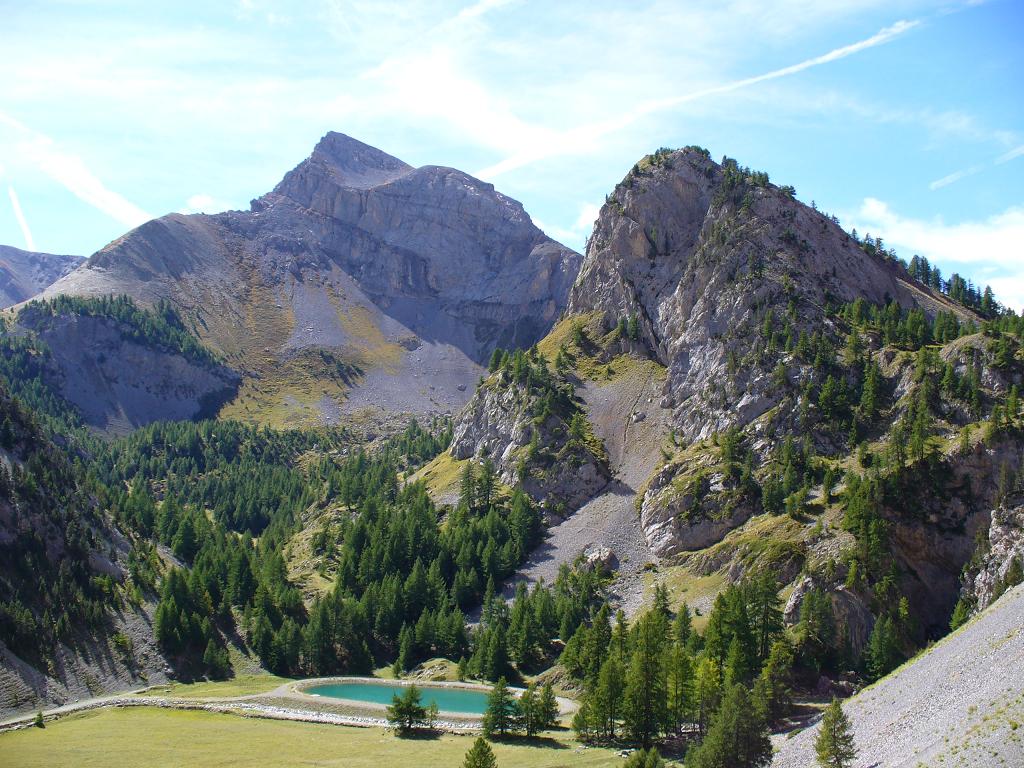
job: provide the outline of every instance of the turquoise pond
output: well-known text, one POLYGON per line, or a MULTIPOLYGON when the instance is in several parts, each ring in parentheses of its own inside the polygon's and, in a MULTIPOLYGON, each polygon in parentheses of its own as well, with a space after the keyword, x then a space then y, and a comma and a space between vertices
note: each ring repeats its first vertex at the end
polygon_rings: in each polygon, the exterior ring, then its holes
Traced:
MULTIPOLYGON (((481 714, 486 710, 487 696, 486 691, 452 687, 440 688, 435 687, 417 686, 421 692, 421 701, 424 707, 436 702, 439 711, 463 714, 481 714)), ((402 693, 404 686, 353 682, 317 685, 304 689, 305 693, 327 697, 387 705, 391 704, 393 695, 402 693)))

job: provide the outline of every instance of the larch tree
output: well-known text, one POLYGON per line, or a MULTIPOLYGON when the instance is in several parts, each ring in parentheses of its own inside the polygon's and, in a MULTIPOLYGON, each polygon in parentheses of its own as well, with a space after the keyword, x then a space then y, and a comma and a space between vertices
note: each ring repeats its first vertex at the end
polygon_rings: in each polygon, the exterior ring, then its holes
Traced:
POLYGON ((815 749, 818 763, 821 768, 850 768, 858 753, 854 741, 851 724, 838 699, 834 698, 824 714, 819 733, 815 741, 815 749))

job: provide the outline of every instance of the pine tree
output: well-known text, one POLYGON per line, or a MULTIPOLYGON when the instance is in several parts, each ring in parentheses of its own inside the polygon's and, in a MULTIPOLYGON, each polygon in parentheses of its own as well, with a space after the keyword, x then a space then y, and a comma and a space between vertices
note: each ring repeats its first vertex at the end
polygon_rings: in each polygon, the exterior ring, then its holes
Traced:
POLYGON ((887 674, 895 668, 899 662, 900 652, 897 644, 896 631, 892 620, 888 615, 884 615, 877 620, 870 636, 867 649, 865 654, 867 671, 872 680, 876 680, 887 674))
POLYGON ((834 698, 832 702, 826 710, 821 723, 821 727, 815 742, 815 749, 818 763, 821 768, 848 768, 856 758, 858 751, 855 746, 850 722, 838 699, 834 698))
POLYGON ((760 768, 769 764, 772 756, 772 747, 767 726, 762 713, 752 703, 746 689, 737 683, 729 688, 717 713, 710 724, 706 738, 692 753, 687 760, 687 768, 760 768))
POLYGON ((521 715, 521 720, 523 728, 528 738, 533 738, 542 727, 539 694, 538 696, 535 683, 531 683, 519 698, 519 704, 521 715))
POLYGON ((541 729, 544 730, 552 728, 556 726, 558 722, 559 712, 559 706, 551 684, 549 680, 544 685, 541 691, 539 702, 539 707, 541 718, 541 729))
POLYGON ((392 704, 386 707, 386 714, 389 724, 396 729, 397 735, 405 735, 424 723, 426 719, 426 711, 421 702, 421 693, 415 685, 410 685, 404 689, 401 695, 395 693, 392 698, 392 704))
POLYGON ((680 732, 684 723, 690 722, 694 701, 694 673, 692 659, 683 646, 677 643, 670 650, 668 660, 668 707, 669 723, 676 732, 680 732))
POLYGON ((460 489, 459 504, 467 510, 474 511, 476 504, 476 475, 474 466, 474 462, 471 458, 463 467, 460 477, 460 489))
POLYGON ((772 722, 777 722, 788 714, 791 704, 791 692, 790 687, 791 673, 794 657, 793 652, 788 642, 784 638, 774 641, 768 657, 755 684, 755 695, 763 704, 766 716, 772 722))
POLYGON ((508 733, 516 728, 521 713, 518 701, 509 689, 505 678, 501 677, 493 687, 489 695, 486 709, 483 720, 483 729, 486 736, 490 737, 496 734, 500 737, 505 737, 508 733))
POLYGON ((714 713, 718 707, 721 695, 721 677, 718 666, 711 658, 704 656, 698 665, 697 670, 694 696, 695 700, 696 716, 699 733, 703 736, 706 732, 714 713))
POLYGON ((623 765, 623 768, 662 768, 666 765, 655 747, 649 750, 640 749, 632 753, 623 765))
POLYGON ((609 656, 601 667, 596 688, 593 691, 594 716, 603 735, 608 738, 614 738, 616 725, 621 713, 623 696, 625 685, 625 674, 622 664, 617 655, 613 654, 609 656))
POLYGON ((634 631, 636 636, 625 688, 623 711, 626 727, 631 739, 648 749, 657 735, 664 720, 666 685, 662 657, 665 635, 664 625, 660 614, 652 611, 639 620, 634 631))
POLYGON ((673 629, 676 642, 682 645, 686 645, 692 632, 692 618, 688 604, 684 603, 680 608, 673 622, 673 629))
POLYGON ((461 768, 497 768, 497 763, 492 750, 486 739, 482 737, 478 737, 471 748, 467 753, 461 768))

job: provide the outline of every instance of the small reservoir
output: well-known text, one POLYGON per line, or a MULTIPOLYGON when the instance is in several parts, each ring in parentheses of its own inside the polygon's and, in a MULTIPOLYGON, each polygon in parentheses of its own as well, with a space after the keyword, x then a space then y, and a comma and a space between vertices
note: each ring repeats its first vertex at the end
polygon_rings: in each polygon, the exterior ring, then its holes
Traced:
MULTIPOLYGON (((360 682, 354 681, 316 685, 303 689, 304 693, 343 700, 381 705, 391 705, 394 694, 401 695, 409 686, 360 682)), ((421 693, 421 704, 427 708, 432 702, 436 704, 439 711, 459 714, 482 715, 486 709, 488 692, 484 690, 456 687, 435 687, 428 685, 416 686, 421 693)))

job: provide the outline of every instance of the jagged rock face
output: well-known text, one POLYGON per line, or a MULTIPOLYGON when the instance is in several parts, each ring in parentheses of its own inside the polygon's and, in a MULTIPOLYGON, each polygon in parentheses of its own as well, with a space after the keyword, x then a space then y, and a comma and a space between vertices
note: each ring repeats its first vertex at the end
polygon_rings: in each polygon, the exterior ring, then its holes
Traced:
POLYGON ((30 252, 8 246, 0 245, 0 309, 20 303, 38 294, 50 285, 82 264, 83 257, 30 252))
POLYGON ((610 475, 606 462, 598 458, 582 444, 566 439, 564 422, 554 414, 540 424, 533 415, 531 398, 522 388, 503 379, 503 374, 498 374, 479 387, 455 424, 450 451, 454 459, 490 458, 502 482, 511 485, 520 484, 524 491, 552 512, 571 512, 595 495, 609 483, 610 475), (529 444, 534 440, 543 449, 535 459, 529 458, 529 444))
POLYGON ((1012 507, 998 507, 992 511, 987 540, 987 550, 981 557, 979 563, 966 574, 962 595, 972 601, 978 610, 982 610, 992 603, 998 594, 1015 559, 1019 565, 1024 565, 1024 504, 1012 507))
POLYGON ((496 192, 492 186, 454 169, 431 166, 416 168, 342 134, 331 133, 271 192, 252 202, 251 211, 189 216, 173 214, 145 224, 104 248, 89 263, 51 287, 46 294, 100 295, 124 292, 147 304, 166 298, 195 323, 198 333, 237 368, 263 377, 278 375, 274 364, 299 348, 328 347, 359 367, 365 375, 343 403, 333 403, 334 411, 374 406, 389 410, 422 413, 450 410, 463 405, 486 357, 494 347, 530 346, 557 320, 582 257, 543 235, 518 203, 496 192))
POLYGON ((122 334, 116 321, 106 318, 71 315, 57 316, 37 329, 32 319, 32 313, 23 311, 19 319, 23 330, 38 330, 38 337, 48 348, 49 362, 44 375, 45 382, 77 408, 86 424, 106 433, 121 434, 160 419, 181 420, 212 417, 223 403, 234 395, 238 385, 238 375, 228 368, 192 360, 174 351, 150 347, 129 339, 122 334))
POLYGON ((639 499, 640 519, 649 546, 659 557, 667 557, 708 547, 718 542, 730 531, 746 522, 756 511, 751 503, 728 503, 723 474, 718 473, 707 476, 688 476, 678 464, 668 464, 656 473, 639 499))
POLYGON ((746 425, 779 403, 770 386, 770 372, 753 365, 729 372, 728 358, 741 359, 750 351, 767 308, 782 316, 791 302, 796 307, 795 330, 825 330, 828 323, 822 308, 828 300, 849 302, 859 297, 881 304, 893 298, 906 306, 950 309, 941 298, 905 283, 897 266, 869 256, 833 221, 771 184, 733 183, 727 171, 697 150, 685 149, 639 164, 616 189, 602 208, 578 279, 569 295, 568 313, 604 312, 608 323, 635 313, 641 335, 659 361, 669 369, 663 404, 674 409, 673 422, 687 440, 701 439, 732 424, 746 425))

